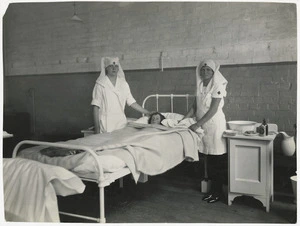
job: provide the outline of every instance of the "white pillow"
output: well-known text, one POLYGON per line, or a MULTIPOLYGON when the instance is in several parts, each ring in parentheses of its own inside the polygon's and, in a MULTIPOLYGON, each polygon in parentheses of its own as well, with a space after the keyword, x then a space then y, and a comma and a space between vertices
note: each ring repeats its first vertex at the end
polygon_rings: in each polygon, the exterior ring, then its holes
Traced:
POLYGON ((176 113, 166 112, 168 113, 162 113, 162 115, 163 115, 167 118, 165 119, 170 119, 181 120, 184 116, 184 115, 176 113))
POLYGON ((148 116, 144 116, 140 118, 133 122, 137 123, 148 124, 148 121, 149 117, 148 116))
MULTIPOLYGON (((177 120, 181 120, 184 116, 184 115, 176 113, 167 112, 165 113, 160 113, 167 119, 173 119, 179 121, 177 120)), ((149 117, 148 116, 144 116, 140 118, 133 122, 137 123, 148 124, 149 117)))
POLYGON ((137 120, 137 118, 127 118, 127 122, 133 122, 137 120))

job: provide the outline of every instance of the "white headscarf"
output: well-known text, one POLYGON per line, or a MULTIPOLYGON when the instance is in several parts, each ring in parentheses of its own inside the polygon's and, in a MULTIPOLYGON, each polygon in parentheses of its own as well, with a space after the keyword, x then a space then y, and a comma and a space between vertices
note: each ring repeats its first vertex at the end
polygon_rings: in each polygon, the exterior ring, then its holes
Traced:
MULTIPOLYGON (((219 69, 220 66, 216 64, 213 60, 207 59, 205 60, 204 60, 197 66, 196 71, 196 75, 197 93, 198 93, 200 85, 200 84, 202 81, 200 74, 200 70, 203 66, 207 66, 211 68, 214 72, 214 73, 211 83, 212 81, 212 85, 222 85, 226 86, 228 82, 220 72, 219 69)), ((226 97, 226 94, 225 95, 226 97)))
POLYGON ((114 65, 114 64, 119 66, 119 70, 117 76, 119 76, 117 77, 125 80, 125 75, 119 61, 119 58, 117 57, 102 57, 101 60, 101 70, 100 75, 96 81, 96 83, 102 83, 100 82, 104 81, 106 75, 105 70, 105 68, 110 65, 114 65))

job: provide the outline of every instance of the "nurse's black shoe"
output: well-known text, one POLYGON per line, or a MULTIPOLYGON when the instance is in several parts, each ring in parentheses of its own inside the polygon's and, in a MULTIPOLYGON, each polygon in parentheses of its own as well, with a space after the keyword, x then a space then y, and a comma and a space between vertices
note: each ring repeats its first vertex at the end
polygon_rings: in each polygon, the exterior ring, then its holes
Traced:
POLYGON ((207 201, 213 197, 213 195, 211 194, 206 194, 202 199, 203 201, 207 201))
POLYGON ((220 200, 220 196, 218 196, 212 195, 212 197, 208 199, 207 198, 207 203, 214 203, 220 200))

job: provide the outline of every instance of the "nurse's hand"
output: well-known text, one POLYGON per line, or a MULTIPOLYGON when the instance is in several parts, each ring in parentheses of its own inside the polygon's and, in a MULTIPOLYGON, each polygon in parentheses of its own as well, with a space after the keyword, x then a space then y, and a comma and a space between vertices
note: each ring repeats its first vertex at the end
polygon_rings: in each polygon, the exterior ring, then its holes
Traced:
POLYGON ((157 112, 154 111, 152 111, 147 113, 144 115, 149 117, 153 114, 157 112))
POLYGON ((188 128, 190 129, 195 132, 196 132, 199 127, 197 124, 197 123, 193 124, 188 128))

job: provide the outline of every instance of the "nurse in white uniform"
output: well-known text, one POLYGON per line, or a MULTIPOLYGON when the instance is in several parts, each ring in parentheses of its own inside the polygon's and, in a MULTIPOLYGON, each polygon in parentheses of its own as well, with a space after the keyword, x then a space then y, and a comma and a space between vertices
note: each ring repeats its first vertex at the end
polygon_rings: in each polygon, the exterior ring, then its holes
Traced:
POLYGON ((219 200, 222 193, 222 184, 227 182, 227 164, 226 143, 224 138, 221 137, 226 128, 226 120, 222 109, 224 104, 224 98, 226 95, 226 87, 228 82, 219 71, 219 68, 213 60, 204 60, 196 67, 196 97, 193 106, 184 118, 196 116, 196 123, 190 126, 191 130, 195 131, 199 128, 204 129, 203 144, 198 152, 207 155, 208 169, 208 177, 212 182, 211 191, 202 198, 209 203, 213 203, 219 200))
POLYGON ((93 91, 92 96, 93 114, 95 133, 111 132, 115 130, 120 129, 125 127, 127 122, 126 116, 124 111, 125 109, 125 104, 131 107, 140 113, 148 115, 149 111, 141 107, 132 96, 129 85, 126 81, 124 73, 117 57, 103 57, 101 60, 101 71, 100 75, 96 81, 93 91))

